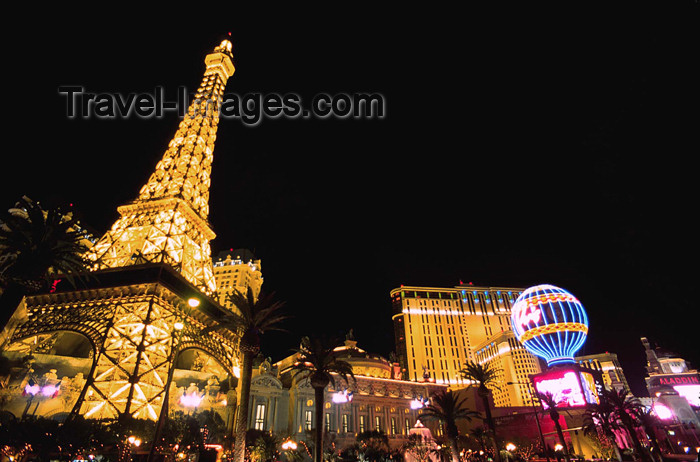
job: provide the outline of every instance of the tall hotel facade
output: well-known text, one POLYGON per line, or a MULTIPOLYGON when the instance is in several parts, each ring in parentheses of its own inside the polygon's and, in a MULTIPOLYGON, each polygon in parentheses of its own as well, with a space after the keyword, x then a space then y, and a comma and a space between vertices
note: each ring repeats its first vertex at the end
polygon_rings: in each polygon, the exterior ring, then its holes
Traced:
POLYGON ((521 406, 530 404, 531 398, 527 386, 529 375, 541 372, 540 361, 524 349, 512 335, 511 322, 511 307, 524 289, 508 287, 478 287, 471 285, 459 285, 449 288, 402 286, 391 291, 396 348, 404 378, 415 381, 428 380, 458 388, 468 385, 461 377, 459 373, 467 361, 492 364, 501 374, 501 390, 493 390, 495 404, 499 406, 521 406))
POLYGON ((230 309, 235 309, 227 297, 235 291, 245 295, 250 288, 255 298, 259 296, 263 282, 263 278, 261 268, 261 260, 256 258, 250 250, 246 249, 231 249, 228 251, 223 251, 219 252, 216 260, 213 264, 213 272, 217 288, 217 297, 220 304, 230 309))

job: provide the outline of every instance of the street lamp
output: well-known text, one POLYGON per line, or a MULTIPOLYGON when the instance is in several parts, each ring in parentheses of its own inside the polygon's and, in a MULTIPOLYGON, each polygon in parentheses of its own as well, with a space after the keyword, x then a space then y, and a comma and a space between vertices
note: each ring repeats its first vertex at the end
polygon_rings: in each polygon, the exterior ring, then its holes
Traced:
POLYGON ((543 451, 545 455, 547 462, 550 462, 549 454, 548 453, 545 442, 541 427, 538 416, 538 411, 535 405, 535 396, 532 391, 531 386, 529 382, 507 382, 508 385, 527 385, 529 394, 530 394, 533 411, 537 426, 543 451))
POLYGON ((282 445, 281 447, 286 451, 289 450, 295 450, 297 449, 297 445, 293 440, 289 439, 287 439, 282 445))
POLYGON ((24 420, 35 397, 41 391, 41 387, 37 384, 32 381, 29 382, 31 383, 27 383, 24 388, 23 394, 29 395, 26 406, 22 414, 21 420, 24 420))
POLYGON ((506 458, 506 459, 510 461, 511 459, 510 455, 511 456, 516 447, 513 443, 507 443, 505 447, 506 451, 507 451, 506 458))

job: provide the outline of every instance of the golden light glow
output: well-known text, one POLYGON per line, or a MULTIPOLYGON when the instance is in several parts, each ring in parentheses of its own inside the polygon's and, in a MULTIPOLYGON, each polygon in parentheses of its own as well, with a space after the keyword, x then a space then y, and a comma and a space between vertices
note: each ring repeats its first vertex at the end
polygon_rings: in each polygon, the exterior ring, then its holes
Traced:
POLYGON ((522 343, 537 336, 549 333, 569 331, 569 332, 576 331, 587 333, 588 328, 585 324, 579 323, 568 322, 564 323, 549 324, 532 328, 523 333, 519 340, 522 343))
MULTIPOLYGON (((49 294, 44 298, 26 301, 29 321, 17 327, 18 332, 24 328, 22 339, 33 338, 34 346, 18 341, 17 348, 35 348, 49 327, 53 331, 67 325, 80 325, 95 347, 94 363, 78 413, 88 418, 113 419, 126 415, 141 419, 157 420, 161 412, 173 360, 181 342, 207 352, 221 364, 230 367, 236 363, 237 344, 233 334, 213 333, 205 338, 195 333, 206 327, 205 312, 188 318, 188 310, 183 310, 183 298, 159 282, 100 287, 94 290, 49 294)), ((203 293, 209 295, 216 290, 212 267, 210 242, 215 236, 207 222, 212 157, 218 122, 218 109, 227 79, 234 73, 229 41, 224 42, 205 58, 206 68, 198 93, 200 99, 213 101, 217 110, 205 112, 207 101, 193 102, 159 163, 135 201, 117 209, 121 216, 85 256, 93 263, 92 270, 119 268, 148 263, 164 263, 171 266, 203 293)), ((195 309, 200 300, 193 298, 186 302, 195 309)), ((240 377, 240 368, 233 368, 234 375, 240 377)), ((142 443, 134 436, 133 445, 142 443)))
POLYGON ((87 258, 95 263, 94 269, 120 267, 149 262, 162 262, 170 264, 187 279, 207 294, 215 293, 216 287, 212 267, 210 241, 215 235, 207 223, 209 208, 208 202, 214 146, 219 119, 219 110, 227 80, 235 70, 231 60, 231 43, 225 39, 216 49, 205 58, 206 71, 192 103, 163 156, 147 183, 142 187, 136 202, 117 208, 121 216, 87 254, 87 258))
POLYGON ((282 449, 287 450, 295 450, 297 449, 297 445, 293 440, 289 439, 288 439, 281 445, 282 449))

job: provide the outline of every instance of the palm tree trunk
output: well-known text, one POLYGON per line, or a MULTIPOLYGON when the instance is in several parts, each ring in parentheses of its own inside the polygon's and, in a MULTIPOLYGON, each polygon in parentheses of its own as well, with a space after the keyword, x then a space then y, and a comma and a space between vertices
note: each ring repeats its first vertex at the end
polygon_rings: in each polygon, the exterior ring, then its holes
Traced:
POLYGON ((314 387, 315 405, 315 439, 314 458, 314 462, 322 462, 323 458, 323 439, 324 423, 323 418, 324 396, 324 388, 318 387, 314 387))
POLYGON ((459 462, 459 451, 457 445, 457 438, 455 437, 450 437, 449 439, 449 443, 451 448, 452 462, 459 462))
POLYGON ((623 423, 633 442, 633 444, 641 460, 649 460, 650 458, 642 446, 636 433, 634 425, 632 422, 625 419, 623 423))
POLYGON ((234 451, 234 462, 243 462, 245 454, 245 442, 248 423, 249 398, 252 375, 252 365, 254 356, 253 352, 246 349, 243 354, 243 360, 240 385, 241 387, 240 401, 238 404, 238 413, 236 421, 236 427, 234 451))
POLYGON ((655 429, 652 428, 648 433, 648 437, 653 448, 656 456, 659 460, 660 461, 662 461, 662 452, 657 438, 656 435, 655 429))
POLYGON ((614 432, 610 431, 609 434, 607 430, 605 432, 605 436, 611 444, 615 453, 615 456, 618 461, 621 462, 622 460, 621 452, 619 447, 618 446, 614 432))
POLYGON ((561 426, 557 418, 556 420, 553 416, 550 416, 554 422, 557 433, 561 444, 563 448, 564 457, 567 462, 571 459, 568 451, 568 447, 565 440, 561 426))
POLYGON ((488 398, 488 394, 481 396, 482 400, 485 410, 486 415, 486 419, 490 432, 490 437, 493 449, 494 449, 494 462, 501 462, 500 449, 497 442, 496 435, 495 424, 493 420, 490 408, 490 404, 488 398))
POLYGON ((622 462, 622 456, 620 450, 618 446, 614 441, 613 443, 613 448, 615 453, 616 459, 620 462, 622 462))

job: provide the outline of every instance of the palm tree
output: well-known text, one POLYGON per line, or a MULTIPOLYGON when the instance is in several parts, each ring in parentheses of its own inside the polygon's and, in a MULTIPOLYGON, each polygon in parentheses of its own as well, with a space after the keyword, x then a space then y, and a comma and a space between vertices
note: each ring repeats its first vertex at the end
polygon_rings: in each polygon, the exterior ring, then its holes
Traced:
POLYGON ((254 441, 251 453, 251 460, 258 462, 268 462, 274 460, 281 442, 280 438, 273 433, 261 432, 254 441))
POLYGON ((649 456, 642 446, 636 432, 636 427, 639 420, 639 415, 643 413, 644 408, 639 400, 624 389, 618 390, 602 390, 610 404, 614 417, 618 420, 629 435, 639 456, 644 460, 650 460, 649 456))
POLYGON ((295 371, 294 378, 298 380, 309 379, 311 385, 314 389, 315 403, 315 437, 314 458, 315 462, 322 462, 323 442, 323 419, 324 391, 327 385, 331 384, 336 388, 336 374, 342 378, 347 384, 349 375, 354 381, 354 376, 351 364, 339 358, 340 352, 335 349, 341 343, 333 338, 333 340, 318 338, 312 340, 303 336, 300 347, 296 352, 300 357, 293 367, 295 371))
POLYGON ((550 392, 542 393, 536 391, 536 395, 542 405, 548 409, 549 415, 554 424, 561 444, 563 448, 564 457, 568 461, 570 456, 569 455, 568 449, 559 420, 560 415, 557 409, 558 402, 550 392))
POLYGON ((283 320, 290 318, 279 312, 286 302, 274 301, 275 293, 262 295, 257 300, 253 292, 249 287, 246 296, 236 290, 228 296, 228 300, 238 309, 240 314, 231 313, 220 320, 217 326, 204 329, 201 333, 205 334, 214 330, 226 329, 241 333, 240 350, 243 355, 240 382, 241 389, 240 400, 237 413, 234 452, 234 462, 243 462, 245 453, 245 439, 248 423, 248 411, 253 361, 255 357, 260 351, 261 340, 260 335, 270 331, 284 331, 279 327, 283 320))
POLYGON ((84 242, 86 234, 72 217, 71 213, 65 214, 57 207, 44 211, 39 204, 24 195, 15 205, 0 217, 0 283, 2 290, 0 297, 0 332, 4 329, 24 296, 49 288, 50 279, 59 274, 64 275, 72 285, 75 281, 74 274, 88 271, 88 262, 83 256, 88 249, 84 242))
POLYGON ((488 431, 483 427, 477 427, 470 430, 470 434, 479 444, 481 450, 486 454, 486 449, 485 440, 488 436, 488 431))
POLYGON ((656 430, 659 426, 658 418, 651 407, 643 410, 643 412, 638 415, 638 419, 654 449, 654 454, 662 461, 662 451, 656 435, 656 430))
POLYGON ((421 418, 437 420, 445 426, 446 434, 448 440, 451 447, 451 453, 453 462, 459 462, 459 451, 457 445, 458 430, 456 421, 461 419, 471 421, 473 416, 479 416, 479 413, 471 410, 466 407, 467 398, 459 398, 451 391, 445 391, 441 390, 431 395, 429 404, 422 409, 420 416, 421 418))
POLYGON ((612 446, 618 461, 622 461, 620 449, 617 444, 615 435, 615 431, 618 427, 616 420, 614 416, 612 407, 605 394, 600 394, 599 398, 600 402, 589 407, 584 414, 583 419, 583 432, 587 435, 598 435, 599 429, 605 438, 609 441, 612 446))
POLYGON ((381 430, 370 430, 357 434, 356 441, 359 460, 363 461, 376 462, 386 460, 390 449, 389 440, 387 434, 381 430))
POLYGON ((492 367, 488 364, 482 365, 472 361, 468 361, 465 365, 465 368, 459 371, 463 379, 471 382, 469 386, 477 386, 477 393, 482 400, 484 406, 486 417, 486 422, 488 426, 494 450, 494 461, 501 462, 500 449, 497 440, 495 426, 490 407, 489 399, 490 388, 500 389, 498 386, 499 380, 498 376, 499 370, 492 367))

